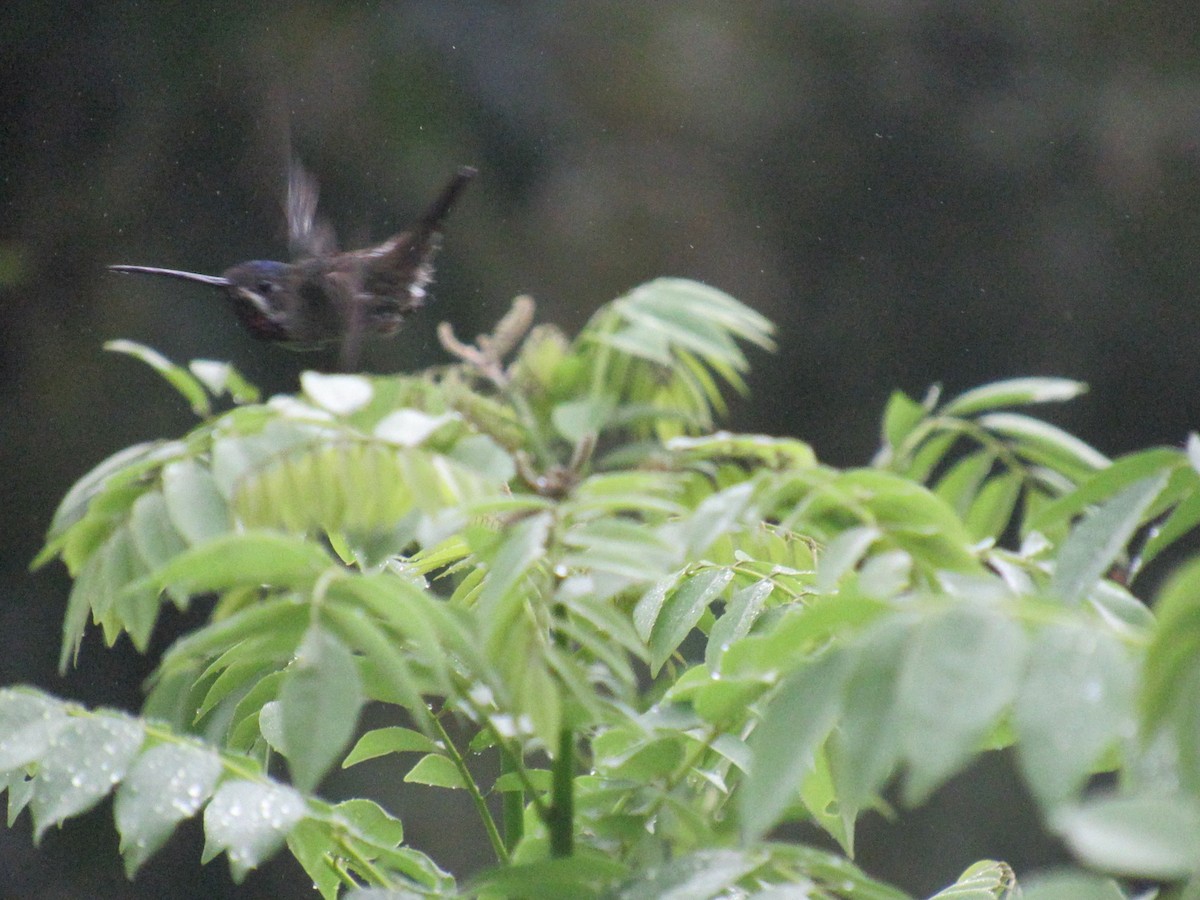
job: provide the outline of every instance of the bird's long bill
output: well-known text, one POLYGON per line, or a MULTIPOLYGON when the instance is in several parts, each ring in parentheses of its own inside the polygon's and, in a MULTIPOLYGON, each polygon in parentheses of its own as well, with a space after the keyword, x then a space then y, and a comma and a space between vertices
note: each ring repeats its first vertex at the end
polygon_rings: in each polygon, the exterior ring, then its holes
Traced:
POLYGON ((109 265, 108 269, 115 272, 131 274, 145 274, 162 276, 201 283, 218 287, 228 287, 233 283, 223 276, 212 276, 178 270, 154 267, 130 265, 109 265))

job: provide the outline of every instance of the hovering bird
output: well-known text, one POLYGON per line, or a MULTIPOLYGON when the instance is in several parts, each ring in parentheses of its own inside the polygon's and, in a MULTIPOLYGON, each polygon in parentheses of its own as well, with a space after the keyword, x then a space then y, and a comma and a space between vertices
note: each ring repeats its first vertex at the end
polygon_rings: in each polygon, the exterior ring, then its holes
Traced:
POLYGON ((412 227, 371 248, 338 252, 332 227, 316 217, 318 182, 295 161, 289 166, 286 209, 289 249, 294 259, 291 263, 257 260, 241 263, 216 276, 150 266, 114 265, 107 267, 114 272, 163 276, 214 286, 222 291, 242 325, 256 338, 303 350, 341 344, 340 360, 343 370, 354 369, 364 335, 390 336, 396 333, 409 315, 424 305, 427 287, 433 278, 433 260, 439 247, 443 219, 478 170, 470 167, 460 168, 412 227))

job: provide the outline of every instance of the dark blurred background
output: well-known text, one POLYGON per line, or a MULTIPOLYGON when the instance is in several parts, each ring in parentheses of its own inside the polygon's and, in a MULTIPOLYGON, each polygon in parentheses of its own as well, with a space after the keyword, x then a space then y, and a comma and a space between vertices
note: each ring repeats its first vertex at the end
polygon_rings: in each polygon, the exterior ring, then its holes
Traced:
MULTIPOLYGON (((245 258, 285 258, 280 209, 285 135, 323 184, 323 207, 348 245, 383 237, 406 223, 459 163, 482 170, 449 224, 433 306, 393 342, 372 346, 365 365, 380 373, 442 361, 433 328, 443 318, 469 337, 489 327, 519 291, 535 295, 541 316, 574 331, 599 304, 656 275, 690 276, 723 288, 780 324, 778 354, 754 353, 750 397, 733 403, 731 427, 803 437, 831 464, 866 463, 876 446, 879 412, 894 387, 918 394, 935 381, 954 391, 1002 377, 1051 373, 1089 381, 1092 394, 1049 416, 1112 454, 1155 443, 1179 444, 1199 417, 1200 38, 1192 2, 812 0, 808 2, 486 2, 99 4, 11 0, 0 8, 0 529, 0 683, 31 682, 83 701, 136 709, 149 661, 89 638, 78 671, 63 680, 53 671, 68 582, 60 565, 33 576, 26 572, 57 502, 76 478, 113 451, 140 440, 180 434, 194 421, 179 398, 140 364, 101 351, 103 341, 122 336, 151 344, 174 359, 228 358, 270 391, 291 390, 300 369, 332 360, 293 354, 246 338, 215 295, 195 286, 107 274, 106 263, 140 263, 216 273, 245 258)), ((309 897, 311 888, 294 864, 281 861, 231 888, 223 859, 201 868, 199 829, 186 828, 132 885, 122 878, 108 805, 32 847, 27 816, 0 837, 0 897, 309 897)), ((998 758, 954 781, 920 814, 864 822, 859 862, 912 891, 931 892, 980 856, 1007 858, 1025 873, 1061 857, 1027 812, 1008 761, 998 758)), ((408 823, 410 841, 461 874, 480 866, 482 840, 469 810, 383 784, 373 786, 408 823)), ((387 768, 327 783, 326 794, 358 791, 387 768)))

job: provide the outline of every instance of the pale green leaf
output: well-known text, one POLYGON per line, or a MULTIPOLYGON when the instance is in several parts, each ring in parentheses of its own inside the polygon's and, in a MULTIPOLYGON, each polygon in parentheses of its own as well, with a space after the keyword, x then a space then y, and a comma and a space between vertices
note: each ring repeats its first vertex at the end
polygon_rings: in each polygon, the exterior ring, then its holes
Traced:
POLYGON ((715 622, 710 633, 705 655, 705 663, 711 672, 719 671, 721 658, 728 646, 746 636, 761 612, 774 587, 774 583, 769 579, 762 579, 734 593, 726 606, 725 612, 715 622))
POLYGON ((695 626, 711 602, 719 596, 732 579, 733 571, 727 568, 708 568, 684 579, 667 597, 653 623, 648 641, 651 674, 656 675, 661 668, 695 626))
POLYGON ((932 896, 929 900, 1020 900, 1021 895, 1013 869, 1007 863, 990 860, 984 860, 974 864, 964 871, 955 883, 932 896))
POLYGON ((558 434, 571 443, 577 443, 590 435, 596 435, 604 431, 617 405, 614 399, 605 395, 596 395, 577 400, 556 404, 551 413, 551 420, 558 434))
POLYGON ((350 374, 328 374, 305 370, 300 377, 301 387, 308 398, 321 408, 336 415, 346 415, 365 407, 373 398, 373 389, 370 380, 362 376, 350 374))
POLYGON ((402 821, 394 817, 375 802, 364 798, 352 798, 336 805, 333 810, 337 816, 350 824, 364 834, 369 836, 373 843, 389 847, 397 847, 404 841, 404 827, 402 821))
POLYGON ((242 585, 270 585, 276 587, 301 587, 309 585, 331 565, 331 559, 318 545, 301 537, 268 531, 246 531, 221 535, 171 559, 167 564, 152 575, 156 584, 195 594, 223 590, 242 585))
POLYGON ((913 430, 928 414, 927 408, 901 391, 894 391, 886 404, 883 420, 883 437, 886 446, 892 450, 900 446, 913 430))
POLYGON ((119 782, 142 746, 144 735, 141 722, 119 714, 99 713, 88 717, 74 718, 52 736, 39 763, 34 782, 31 805, 36 839, 40 839, 48 828, 89 809, 109 794, 119 782))
POLYGON ((430 753, 421 758, 404 777, 405 782, 445 788, 462 788, 466 786, 460 771, 448 757, 437 753, 430 753))
POLYGON ((1118 557, 1142 522, 1148 509, 1161 492, 1167 481, 1167 475, 1161 474, 1146 478, 1132 484, 1091 512, 1074 528, 1059 550, 1054 576, 1054 588, 1059 597, 1068 605, 1078 604, 1118 557))
POLYGON ((940 411, 946 415, 967 416, 983 411, 1003 407, 1068 401, 1087 392, 1087 384, 1063 378, 1045 377, 1023 377, 993 383, 969 390, 949 401, 940 411))
MULTIPOLYGON (((1114 880, 1095 875, 1068 871, 1042 874, 1035 874, 1028 879, 1022 879, 1021 900, 1130 900, 1114 880)), ((1149 896, 1144 900, 1152 900, 1149 896)))
POLYGON ((1076 807, 1063 809, 1052 820, 1053 827, 1082 862, 1093 868, 1113 874, 1167 881, 1179 880, 1200 872, 1200 808, 1194 799, 1184 796, 1157 796, 1137 795, 1098 798, 1076 807))
POLYGON ((369 731, 364 733, 341 764, 344 769, 358 763, 392 753, 413 752, 432 752, 436 750, 435 744, 431 739, 417 731, 399 726, 390 726, 369 731))
POLYGON ((20 768, 41 759, 57 734, 70 720, 59 702, 31 690, 16 688, 0 689, 0 772, 20 768))
POLYGON ((204 825, 206 840, 202 861, 207 862, 226 851, 234 881, 240 883, 248 872, 270 857, 282 846, 290 831, 306 814, 306 804, 301 794, 286 786, 272 783, 237 780, 222 784, 205 810, 204 825))
POLYGON ((757 840, 778 822, 785 810, 799 799, 799 786, 806 775, 812 771, 817 748, 828 736, 842 707, 842 689, 848 674, 850 658, 844 654, 832 652, 796 671, 782 684, 765 709, 762 720, 751 736, 752 765, 750 773, 741 790, 739 806, 742 832, 747 840, 757 840))
POLYGON ((616 896, 620 900, 693 900, 727 895, 727 891, 760 866, 761 861, 756 853, 736 850, 708 849, 694 852, 656 867, 619 892, 616 896))
POLYGON ((1135 669, 1124 648, 1108 631, 1090 625, 1064 623, 1041 628, 1029 650, 1029 664, 1013 713, 1020 740, 1017 746, 1018 759, 1024 776, 1043 806, 1050 807, 1070 797, 1083 785, 1106 749, 1134 731, 1135 719, 1133 704, 1135 669))
POLYGON ((1021 414, 1000 412, 986 414, 975 421, 982 427, 1011 439, 1017 452, 1029 458, 1042 463, 1073 478, 1080 479, 1106 467, 1109 463, 1108 458, 1081 440, 1050 424, 1021 414))
POLYGON ((234 402, 241 404, 259 402, 260 394, 258 388, 246 380, 242 375, 231 363, 212 360, 198 359, 189 363, 190 371, 206 388, 214 397, 227 393, 233 398, 234 402))
POLYGON ((829 755, 840 810, 849 822, 880 793, 901 756, 901 711, 896 701, 897 685, 907 643, 912 639, 912 622, 898 617, 888 617, 873 627, 855 647, 852 669, 846 682, 843 711, 836 730, 831 737, 829 755))
POLYGON ((1015 697, 1025 657, 1025 638, 1018 624, 984 609, 960 606, 925 621, 916 629, 897 683, 901 740, 908 766, 904 795, 909 803, 921 802, 980 749, 980 744, 1015 697))
POLYGON ((357 666, 351 652, 335 636, 314 624, 304 637, 279 691, 283 746, 294 784, 303 791, 312 791, 352 739, 364 698, 357 666))
POLYGON ((114 819, 121 838, 120 848, 124 858, 126 874, 132 878, 145 861, 165 843, 179 822, 196 814, 212 794, 222 770, 221 760, 215 752, 187 744, 161 744, 151 748, 137 758, 116 793, 114 805, 114 819))
POLYGON ((162 489, 171 523, 189 544, 198 544, 230 530, 230 515, 211 472, 191 459, 168 464, 162 471, 162 489))

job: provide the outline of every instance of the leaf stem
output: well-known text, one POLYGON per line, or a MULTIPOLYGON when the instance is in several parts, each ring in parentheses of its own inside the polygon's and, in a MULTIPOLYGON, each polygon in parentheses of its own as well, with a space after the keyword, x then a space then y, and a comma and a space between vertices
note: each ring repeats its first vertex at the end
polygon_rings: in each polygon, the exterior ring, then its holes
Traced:
POLYGON ((564 858, 572 856, 574 851, 574 796, 574 730, 564 727, 560 732, 559 746, 552 770, 552 802, 544 817, 550 840, 550 854, 552 858, 564 858))
POLYGON ((485 800, 465 761, 437 716, 432 718, 432 725, 439 737, 443 750, 458 771, 464 787, 471 797, 482 822, 496 857, 502 863, 509 863, 509 851, 501 836, 485 800))

